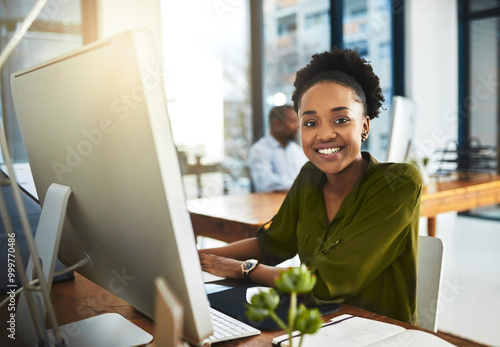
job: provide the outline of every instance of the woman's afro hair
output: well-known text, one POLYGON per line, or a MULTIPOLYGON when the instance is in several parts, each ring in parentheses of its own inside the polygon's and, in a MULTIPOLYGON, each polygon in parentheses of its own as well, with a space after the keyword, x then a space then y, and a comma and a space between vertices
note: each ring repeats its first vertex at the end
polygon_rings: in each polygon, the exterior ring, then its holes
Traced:
POLYGON ((309 64, 297 72, 294 84, 295 89, 292 95, 293 106, 296 112, 298 112, 301 96, 313 85, 322 81, 332 81, 343 85, 352 89, 357 94, 357 90, 360 86, 365 95, 357 95, 358 98, 362 100, 366 98, 365 109, 366 114, 372 119, 378 117, 382 103, 385 100, 381 90, 378 76, 374 73, 372 67, 365 59, 361 58, 356 50, 346 49, 342 50, 334 46, 331 52, 325 52, 313 55, 309 64), (349 83, 350 78, 338 80, 331 77, 337 75, 349 75, 355 82, 349 83))

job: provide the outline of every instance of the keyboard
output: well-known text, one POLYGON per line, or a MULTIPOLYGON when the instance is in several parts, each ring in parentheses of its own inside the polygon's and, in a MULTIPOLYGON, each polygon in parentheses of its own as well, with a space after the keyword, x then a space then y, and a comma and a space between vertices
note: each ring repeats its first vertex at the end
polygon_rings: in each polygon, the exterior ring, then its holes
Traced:
POLYGON ((213 343, 247 337, 261 334, 260 330, 259 330, 249 325, 231 317, 217 310, 210 308, 210 312, 212 320, 213 330, 213 334, 209 336, 206 340, 208 342, 213 343))

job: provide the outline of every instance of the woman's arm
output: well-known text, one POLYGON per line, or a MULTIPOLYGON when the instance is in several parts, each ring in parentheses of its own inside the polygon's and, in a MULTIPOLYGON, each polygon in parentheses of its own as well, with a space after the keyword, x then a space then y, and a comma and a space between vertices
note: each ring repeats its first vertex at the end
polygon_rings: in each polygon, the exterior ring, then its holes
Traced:
MULTIPOLYGON (((202 270, 218 276, 226 278, 241 279, 246 278, 242 273, 241 266, 246 259, 255 259, 259 260, 261 255, 258 243, 257 238, 249 238, 229 244, 223 247, 199 250, 200 260, 202 270)), ((274 281, 284 269, 265 265, 260 263, 248 276, 253 282, 268 286, 274 286, 274 281)))
POLYGON ((222 247, 205 249, 201 249, 198 251, 200 255, 203 254, 210 254, 219 256, 229 258, 240 260, 255 259, 260 259, 261 255, 259 245, 256 237, 252 237, 231 243, 222 247))
POLYGON ((263 285, 274 286, 274 282, 285 269, 272 266, 280 263, 287 259, 293 258, 297 253, 297 244, 295 234, 295 230, 298 220, 298 207, 301 193, 303 190, 297 182, 298 178, 292 186, 278 212, 271 222, 273 223, 268 223, 257 230, 258 238, 254 237, 231 243, 223 247, 199 250, 200 259, 202 270, 224 278, 234 278, 239 279, 243 278, 241 266, 243 262, 248 259, 256 259, 271 265, 265 265, 261 262, 249 275, 250 280, 263 285), (278 241, 266 238, 263 242, 264 234, 277 222, 275 229, 283 230, 276 238, 278 241), (273 243, 272 247, 268 245, 273 243), (264 243, 264 248, 261 248, 264 243))

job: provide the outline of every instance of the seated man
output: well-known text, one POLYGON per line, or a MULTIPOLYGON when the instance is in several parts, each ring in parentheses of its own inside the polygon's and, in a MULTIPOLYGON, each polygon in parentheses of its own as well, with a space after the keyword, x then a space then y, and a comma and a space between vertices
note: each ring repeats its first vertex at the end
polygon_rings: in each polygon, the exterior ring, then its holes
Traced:
POLYGON ((299 128, 298 118, 297 115, 291 106, 285 105, 272 108, 269 117, 270 133, 264 136, 254 143, 250 149, 248 163, 250 170, 251 177, 255 192, 270 191, 285 191, 289 189, 304 163, 308 161, 301 147, 294 140, 299 128))

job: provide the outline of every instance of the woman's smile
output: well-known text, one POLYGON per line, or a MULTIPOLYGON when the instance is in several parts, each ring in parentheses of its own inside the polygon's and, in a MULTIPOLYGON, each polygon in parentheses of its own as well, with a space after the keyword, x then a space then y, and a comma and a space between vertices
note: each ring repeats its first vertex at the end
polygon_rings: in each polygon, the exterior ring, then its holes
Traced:
POLYGON ((317 149, 316 150, 317 153, 321 155, 327 159, 331 157, 337 157, 332 155, 339 153, 344 147, 340 146, 325 146, 317 149))

